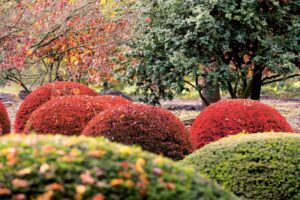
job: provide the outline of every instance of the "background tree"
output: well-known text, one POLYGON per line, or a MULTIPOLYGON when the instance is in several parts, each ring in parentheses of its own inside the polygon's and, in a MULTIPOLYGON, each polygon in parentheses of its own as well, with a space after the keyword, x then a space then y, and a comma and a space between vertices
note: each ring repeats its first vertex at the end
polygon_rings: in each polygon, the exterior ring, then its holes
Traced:
POLYGON ((299 61, 297 64, 297 55, 300 51, 300 20, 299 16, 300 10, 300 0, 188 0, 184 1, 176 0, 143 0, 134 5, 138 15, 135 30, 135 35, 130 44, 131 48, 130 59, 127 63, 126 76, 129 83, 137 85, 145 101, 157 102, 161 98, 172 98, 174 94, 179 93, 191 87, 197 90, 201 98, 208 104, 201 91, 207 84, 214 87, 220 85, 229 91, 232 98, 244 98, 259 99, 262 85, 299 76, 299 61), (205 84, 200 84, 203 77, 205 84))
POLYGON ((4 79, 19 83, 26 90, 31 90, 26 83, 27 79, 34 83, 43 84, 43 82, 51 82, 57 80, 66 80, 89 83, 91 82, 95 83, 108 82, 111 78, 111 74, 114 64, 110 59, 118 55, 119 42, 126 37, 126 20, 120 16, 115 17, 115 12, 110 1, 90 0, 62 0, 56 1, 34 0, 35 1, 27 0, 23 1, 16 1, 1 3, 0 8, 1 13, 0 17, 1 21, 0 28, 0 64, 1 74, 4 79))

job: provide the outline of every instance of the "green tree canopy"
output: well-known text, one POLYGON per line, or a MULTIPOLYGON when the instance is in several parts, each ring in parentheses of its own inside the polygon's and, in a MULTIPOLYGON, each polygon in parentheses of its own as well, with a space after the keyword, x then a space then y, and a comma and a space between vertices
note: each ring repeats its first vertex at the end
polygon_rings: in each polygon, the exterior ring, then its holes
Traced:
POLYGON ((132 51, 130 55, 131 60, 126 71, 126 77, 130 83, 136 84, 147 101, 157 102, 161 98, 172 98, 175 93, 180 93, 190 85, 197 90, 202 97, 201 91, 204 86, 199 80, 204 76, 208 82, 221 84, 221 86, 228 90, 232 98, 246 98, 259 99, 260 92, 262 85, 276 81, 299 76, 299 64, 297 60, 300 50, 300 0, 174 0, 139 0, 135 6, 139 11, 137 23, 134 30, 135 36, 131 42, 132 51))

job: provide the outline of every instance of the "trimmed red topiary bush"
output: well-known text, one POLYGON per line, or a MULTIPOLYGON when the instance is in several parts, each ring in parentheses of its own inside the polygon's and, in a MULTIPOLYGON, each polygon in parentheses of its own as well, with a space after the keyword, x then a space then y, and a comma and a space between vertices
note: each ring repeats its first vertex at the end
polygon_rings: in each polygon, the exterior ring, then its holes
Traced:
POLYGON ((109 109, 115 106, 124 105, 130 102, 120 97, 110 97, 104 98, 100 96, 95 97, 87 96, 66 96, 53 99, 47 102, 34 111, 31 115, 26 124, 24 131, 26 134, 32 131, 41 134, 55 134, 74 135, 78 135, 82 132, 86 125, 93 117, 106 109, 109 109), (112 101, 115 99, 115 102, 112 101))
POLYGON ((54 82, 52 83, 46 84, 40 87, 39 87, 28 95, 23 102, 20 107, 16 114, 16 120, 15 118, 14 128, 16 133, 22 132, 28 119, 33 111, 37 109, 40 106, 53 98, 60 96, 73 95, 82 95, 97 96, 98 94, 93 90, 84 85, 78 83, 72 82, 54 82))
POLYGON ((171 113, 161 108, 153 106, 140 104, 131 104, 115 108, 113 109, 107 110, 99 114, 88 123, 82 134, 90 136, 103 136, 113 141, 129 145, 135 144, 140 146, 145 150, 172 158, 176 160, 183 159, 185 155, 191 153, 192 149, 189 134, 180 120, 171 113))
POLYGON ((132 101, 126 99, 120 96, 110 95, 103 95, 99 96, 99 98, 100 99, 111 106, 118 106, 126 104, 132 104, 132 101))
POLYGON ((7 110, 3 103, 0 100, 0 135, 2 134, 6 134, 10 133, 10 121, 7 110))
POLYGON ((273 108, 257 101, 249 100, 240 100, 224 100, 213 104, 208 107, 202 112, 198 115, 191 127, 191 136, 194 149, 200 148, 206 144, 219 139, 228 135, 233 135, 242 132, 254 133, 261 132, 268 132, 272 131, 277 132, 292 132, 292 128, 281 114, 273 108))

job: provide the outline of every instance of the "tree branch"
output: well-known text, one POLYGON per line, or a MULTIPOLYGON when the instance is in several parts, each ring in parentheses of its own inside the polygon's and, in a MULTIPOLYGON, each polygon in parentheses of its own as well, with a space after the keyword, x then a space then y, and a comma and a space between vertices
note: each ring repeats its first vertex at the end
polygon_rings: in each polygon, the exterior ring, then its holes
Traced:
POLYGON ((262 85, 264 85, 276 82, 285 80, 295 77, 300 76, 300 74, 295 74, 285 77, 283 77, 278 79, 267 81, 262 83, 262 85))
POLYGON ((269 77, 266 77, 262 79, 262 83, 267 80, 276 78, 282 76, 279 74, 275 75, 269 77))

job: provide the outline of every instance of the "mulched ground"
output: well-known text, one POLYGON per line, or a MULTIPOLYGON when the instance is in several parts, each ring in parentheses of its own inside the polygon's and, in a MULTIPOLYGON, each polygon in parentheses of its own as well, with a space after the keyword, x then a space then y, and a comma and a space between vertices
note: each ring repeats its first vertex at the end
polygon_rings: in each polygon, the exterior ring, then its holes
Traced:
MULTIPOLYGON (((294 129, 294 131, 300 133, 300 99, 284 99, 266 98, 262 98, 261 102, 269 105, 273 107, 279 111, 283 116, 287 118, 288 122, 291 124, 294 129)), ((166 101, 162 102, 162 106, 169 110, 179 117, 188 128, 202 109, 201 101, 189 100, 174 100, 172 101, 166 101)), ((14 122, 15 114, 21 102, 19 98, 14 98, 10 101, 4 102, 8 108, 9 112, 12 122, 14 122)))

